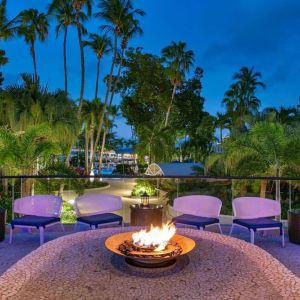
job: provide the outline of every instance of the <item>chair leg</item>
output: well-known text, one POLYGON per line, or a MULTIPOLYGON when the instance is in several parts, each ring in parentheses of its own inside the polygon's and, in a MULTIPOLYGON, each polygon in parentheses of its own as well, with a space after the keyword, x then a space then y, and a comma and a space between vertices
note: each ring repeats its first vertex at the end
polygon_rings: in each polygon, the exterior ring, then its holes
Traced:
POLYGON ((255 234, 253 229, 250 229, 250 240, 251 244, 254 244, 255 234))
POLYGON ((216 224, 218 225, 220 234, 223 234, 222 229, 220 223, 216 224))
POLYGON ((202 231, 205 229, 203 227, 199 227, 199 230, 202 231))
POLYGON ((44 227, 40 226, 42 227, 39 227, 40 237, 40 245, 43 245, 44 241, 44 227))
POLYGON ((9 244, 12 244, 13 231, 12 227, 10 227, 10 231, 9 240, 9 244))
POLYGON ((62 232, 66 232, 65 231, 63 223, 60 223, 61 228, 62 232))
POLYGON ((232 235, 234 227, 234 223, 233 225, 232 223, 229 235, 230 237, 232 235))
POLYGON ((282 247, 285 247, 285 239, 284 232, 284 228, 282 228, 282 237, 281 235, 282 241, 282 247))

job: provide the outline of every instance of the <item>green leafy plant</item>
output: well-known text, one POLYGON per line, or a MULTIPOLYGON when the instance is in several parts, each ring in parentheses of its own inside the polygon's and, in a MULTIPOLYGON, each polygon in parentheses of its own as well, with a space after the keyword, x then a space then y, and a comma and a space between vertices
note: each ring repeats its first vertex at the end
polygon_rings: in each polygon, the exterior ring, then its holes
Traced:
POLYGON ((61 219, 62 223, 64 223, 71 224, 76 222, 76 214, 74 209, 72 205, 69 203, 65 201, 64 200, 61 215, 61 219))
POLYGON ((137 181, 136 179, 136 184, 133 189, 132 192, 132 196, 139 196, 143 194, 145 191, 149 196, 153 196, 156 194, 155 183, 152 181, 148 180, 138 179, 137 181))
POLYGON ((6 209, 6 221, 7 223, 11 221, 12 219, 12 198, 11 194, 8 194, 0 193, 0 207, 6 209))

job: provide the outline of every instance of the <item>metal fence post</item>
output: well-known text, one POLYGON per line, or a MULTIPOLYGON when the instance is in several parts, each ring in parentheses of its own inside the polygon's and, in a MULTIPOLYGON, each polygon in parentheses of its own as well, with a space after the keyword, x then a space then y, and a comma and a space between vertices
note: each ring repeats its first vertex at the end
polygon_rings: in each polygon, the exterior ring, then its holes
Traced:
POLYGON ((275 196, 276 200, 280 202, 281 200, 280 184, 280 180, 276 180, 276 194, 275 196))
POLYGON ((23 191, 23 178, 21 178, 20 181, 20 196, 22 199, 23 191))
POLYGON ((177 198, 178 196, 179 198, 179 179, 177 178, 175 179, 176 185, 177 198))
POLYGON ((15 179, 12 179, 12 209, 11 207, 12 211, 12 221, 14 218, 14 208, 15 192, 15 179))
POLYGON ((289 180, 289 212, 292 208, 292 201, 291 197, 292 191, 291 180, 289 180))

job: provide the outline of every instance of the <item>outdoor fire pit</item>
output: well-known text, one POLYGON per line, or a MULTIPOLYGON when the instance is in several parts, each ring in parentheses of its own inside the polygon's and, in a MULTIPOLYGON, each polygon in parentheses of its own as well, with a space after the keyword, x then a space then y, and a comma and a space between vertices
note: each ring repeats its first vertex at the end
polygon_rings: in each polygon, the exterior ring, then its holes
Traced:
POLYGON ((105 241, 105 246, 111 251, 117 254, 125 257, 126 262, 134 266, 151 268, 164 267, 169 266, 175 263, 177 257, 186 254, 192 250, 195 246, 194 240, 181 235, 176 234, 176 228, 172 223, 168 223, 160 227, 155 227, 151 226, 150 230, 142 230, 138 232, 127 232, 113 235, 105 241))

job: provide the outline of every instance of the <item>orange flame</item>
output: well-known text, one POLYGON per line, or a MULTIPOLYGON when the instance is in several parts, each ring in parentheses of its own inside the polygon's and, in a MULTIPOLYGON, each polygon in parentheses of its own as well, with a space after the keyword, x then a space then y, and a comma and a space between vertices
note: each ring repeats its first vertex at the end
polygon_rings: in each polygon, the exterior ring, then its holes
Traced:
POLYGON ((173 223, 168 222, 168 223, 162 225, 162 227, 153 227, 153 225, 151 225, 150 230, 142 230, 138 232, 132 234, 133 243, 137 246, 147 248, 154 248, 154 251, 163 251, 166 247, 171 238, 174 236, 176 232, 176 228, 173 223))

